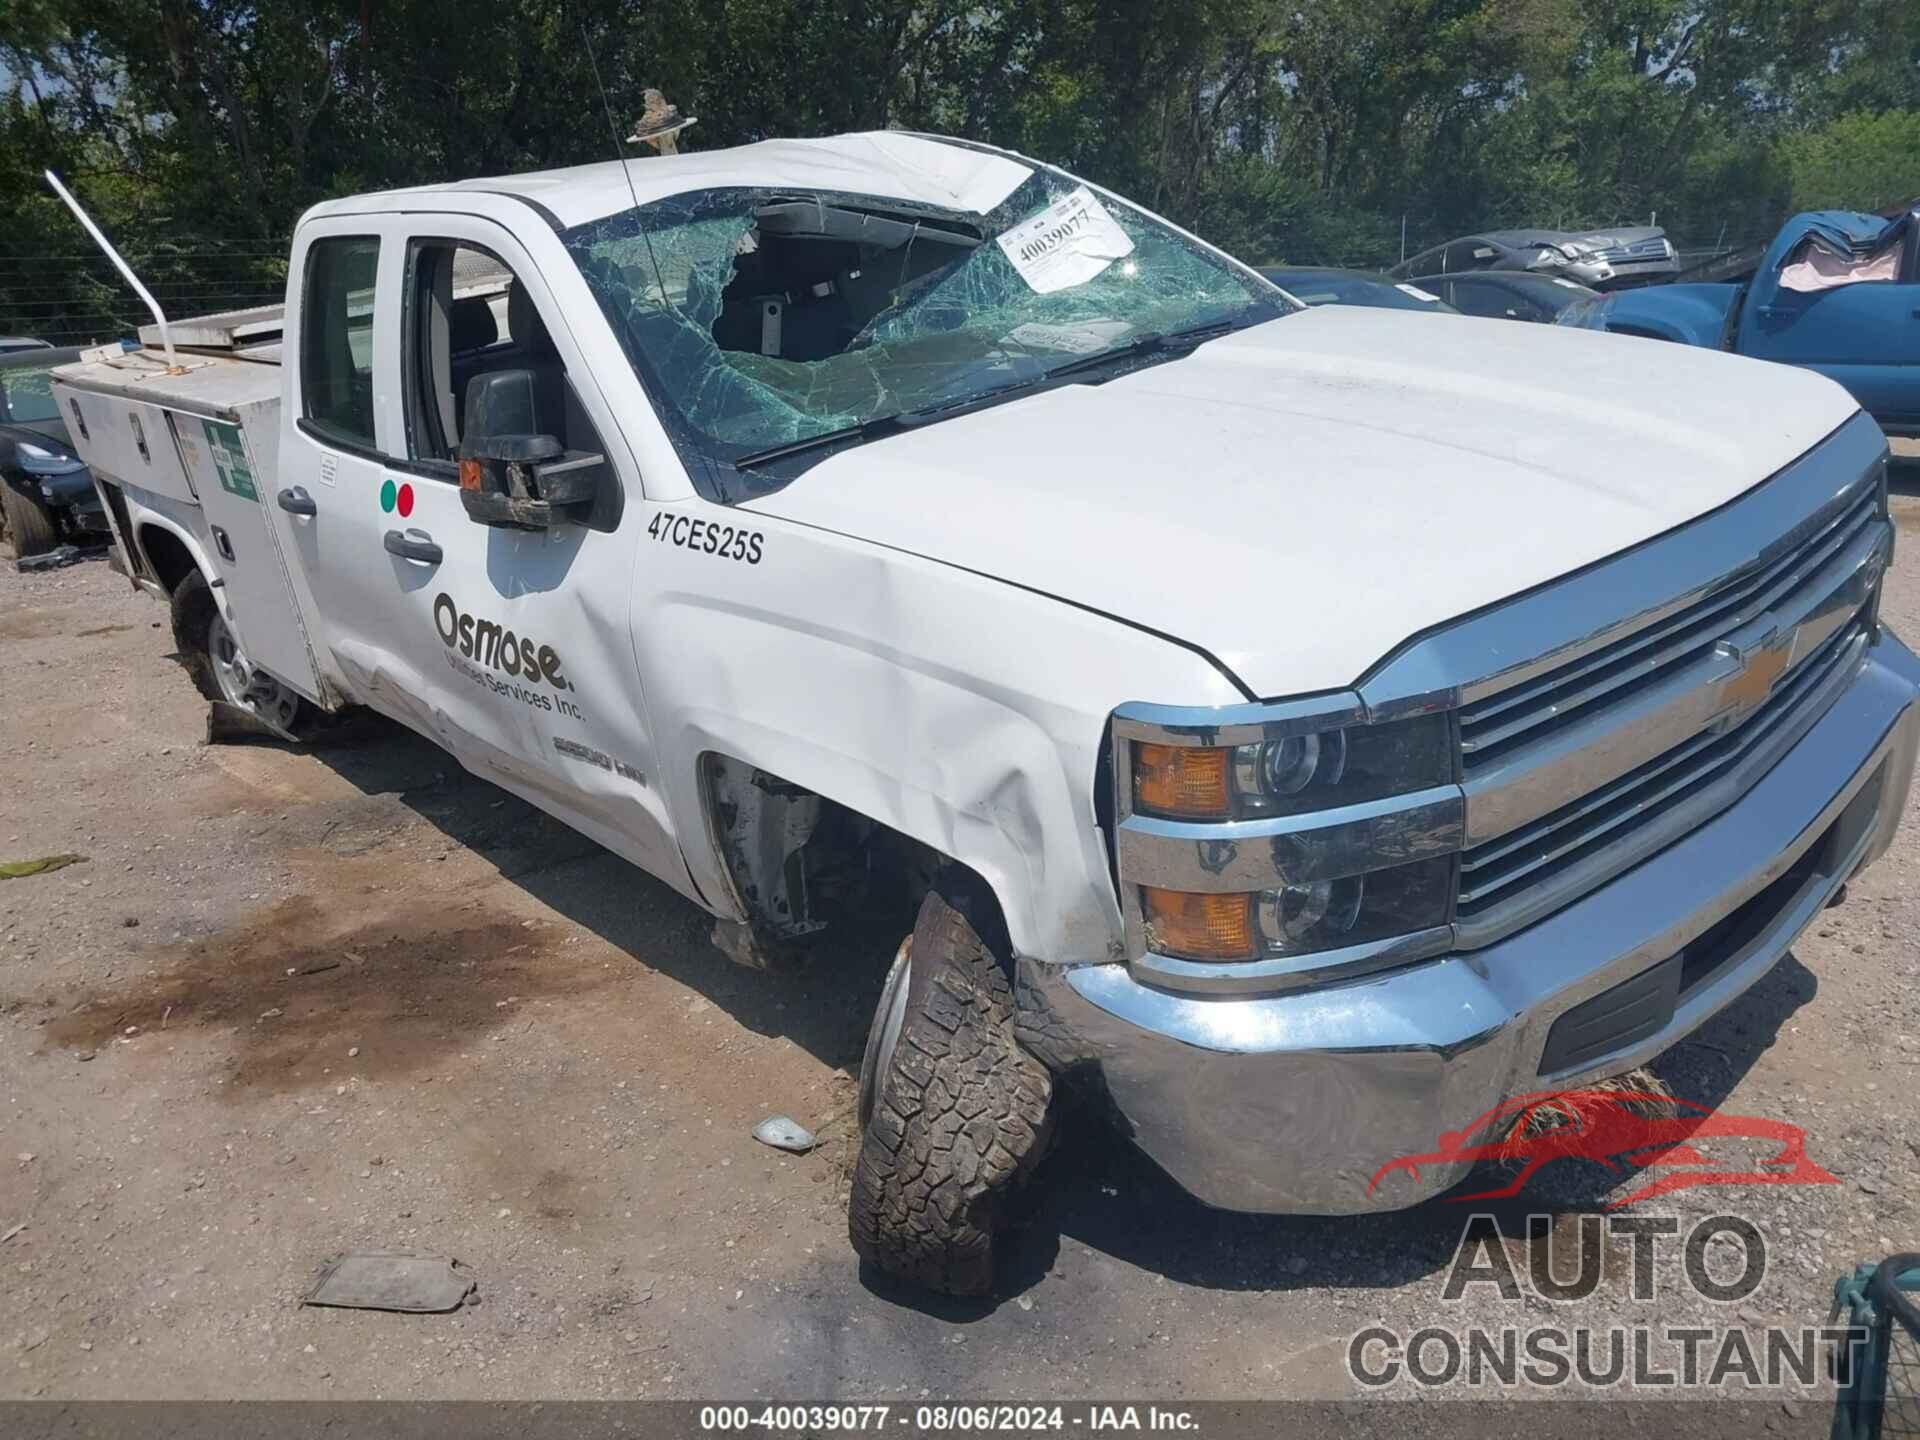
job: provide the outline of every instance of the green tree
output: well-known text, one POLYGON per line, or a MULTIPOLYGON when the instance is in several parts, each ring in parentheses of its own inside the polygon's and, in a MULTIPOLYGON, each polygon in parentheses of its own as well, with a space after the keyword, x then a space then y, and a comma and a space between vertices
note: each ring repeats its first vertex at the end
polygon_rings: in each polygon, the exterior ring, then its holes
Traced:
POLYGON ((1920 198, 1920 109, 1841 115, 1816 128, 1787 136, 1781 146, 1790 179, 1792 208, 1875 210, 1920 198))
POLYGON ((1398 258, 1403 224, 1416 247, 1492 225, 1579 226, 1658 217, 1675 235, 1700 245, 1764 238, 1792 204, 1879 205, 1919 187, 1911 167, 1920 102, 1920 5, 1911 0, 1157 0, 386 0, 0 0, 0 328, 109 329, 139 317, 39 180, 46 166, 64 173, 168 302, 186 309, 271 291, 283 281, 285 238, 303 207, 343 192, 607 159, 653 84, 699 117, 691 148, 890 125, 966 135, 1054 160, 1149 204, 1250 258, 1377 264, 1398 258))

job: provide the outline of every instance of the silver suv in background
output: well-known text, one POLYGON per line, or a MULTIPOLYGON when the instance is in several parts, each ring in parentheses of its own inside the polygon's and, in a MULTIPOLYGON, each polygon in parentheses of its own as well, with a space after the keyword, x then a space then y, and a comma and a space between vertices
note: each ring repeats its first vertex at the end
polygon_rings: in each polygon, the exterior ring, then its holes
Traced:
POLYGON ((1659 227, 1641 226, 1582 232, 1539 230, 1505 230, 1467 236, 1427 249, 1388 271, 1396 280, 1480 270, 1519 270, 1565 277, 1603 291, 1671 279, 1679 270, 1675 249, 1659 227))

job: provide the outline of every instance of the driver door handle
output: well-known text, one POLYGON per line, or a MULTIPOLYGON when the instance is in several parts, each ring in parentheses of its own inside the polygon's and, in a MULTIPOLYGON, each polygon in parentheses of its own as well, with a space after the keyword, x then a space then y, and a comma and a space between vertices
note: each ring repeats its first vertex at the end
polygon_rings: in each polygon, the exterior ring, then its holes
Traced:
POLYGON ((443 549, 422 532, 405 533, 395 530, 390 530, 384 533, 383 543, 387 552, 399 557, 432 565, 438 565, 443 559, 443 549))
POLYGON ((295 486, 278 491, 277 501, 281 509, 291 514, 311 517, 317 515, 317 507, 311 496, 303 487, 295 486))

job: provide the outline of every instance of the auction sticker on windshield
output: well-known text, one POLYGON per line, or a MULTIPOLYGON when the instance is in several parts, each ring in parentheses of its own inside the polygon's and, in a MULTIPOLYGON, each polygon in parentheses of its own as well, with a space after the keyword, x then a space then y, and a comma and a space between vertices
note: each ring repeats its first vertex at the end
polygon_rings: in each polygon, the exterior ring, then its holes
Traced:
POLYGON ((1133 253, 1134 243, 1088 188, 1083 185, 996 237, 998 245, 1030 288, 1041 295, 1080 285, 1100 274, 1114 261, 1133 253))

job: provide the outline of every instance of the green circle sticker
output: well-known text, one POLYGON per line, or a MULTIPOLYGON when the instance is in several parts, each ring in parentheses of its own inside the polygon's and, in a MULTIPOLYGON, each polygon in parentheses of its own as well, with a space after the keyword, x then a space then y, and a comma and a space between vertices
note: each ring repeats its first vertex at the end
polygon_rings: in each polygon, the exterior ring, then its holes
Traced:
POLYGON ((380 502, 383 512, 391 513, 395 507, 397 496, 396 483, 390 478, 384 481, 380 493, 380 502))

